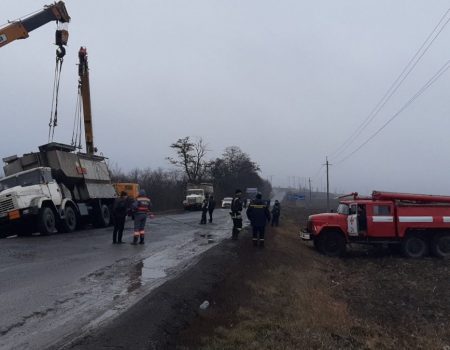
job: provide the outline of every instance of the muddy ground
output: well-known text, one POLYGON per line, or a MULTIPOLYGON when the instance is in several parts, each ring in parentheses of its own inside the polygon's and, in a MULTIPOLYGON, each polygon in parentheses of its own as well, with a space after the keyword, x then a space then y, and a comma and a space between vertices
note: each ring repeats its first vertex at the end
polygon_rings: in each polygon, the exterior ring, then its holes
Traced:
POLYGON ((299 226, 312 211, 285 205, 280 228, 269 229, 266 247, 262 249, 253 247, 247 232, 238 243, 226 241, 205 253, 197 265, 177 279, 168 282, 106 327, 79 340, 72 348, 78 349, 239 349, 450 349, 450 262, 432 258, 409 260, 389 251, 366 249, 352 249, 345 259, 326 258, 315 251, 310 243, 303 242, 298 235, 299 226), (198 307, 204 299, 210 301, 210 307, 203 311, 198 307))

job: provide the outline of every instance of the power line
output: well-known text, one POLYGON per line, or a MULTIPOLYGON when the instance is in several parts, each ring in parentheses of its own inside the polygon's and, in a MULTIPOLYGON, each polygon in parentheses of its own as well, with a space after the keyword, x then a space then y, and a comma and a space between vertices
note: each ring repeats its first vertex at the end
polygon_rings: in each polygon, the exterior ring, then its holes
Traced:
POLYGON ((314 175, 309 178, 312 179, 316 179, 319 175, 321 171, 325 166, 325 164, 322 164, 314 174, 314 175))
POLYGON ((381 99, 364 120, 358 127, 335 151, 330 154, 330 157, 336 158, 345 151, 349 147, 368 125, 369 125, 400 87, 420 61, 422 58, 450 21, 450 16, 447 20, 441 27, 441 24, 450 12, 450 7, 440 19, 438 23, 419 48, 404 68, 400 74, 385 93, 381 99), (432 37, 434 33, 434 37, 432 37))
POLYGON ((374 133, 365 141, 361 144, 353 151, 349 154, 337 162, 336 163, 337 166, 346 160, 362 148, 376 136, 389 124, 408 107, 419 97, 440 78, 450 67, 450 60, 448 60, 427 82, 424 86, 415 93, 403 106, 374 133))

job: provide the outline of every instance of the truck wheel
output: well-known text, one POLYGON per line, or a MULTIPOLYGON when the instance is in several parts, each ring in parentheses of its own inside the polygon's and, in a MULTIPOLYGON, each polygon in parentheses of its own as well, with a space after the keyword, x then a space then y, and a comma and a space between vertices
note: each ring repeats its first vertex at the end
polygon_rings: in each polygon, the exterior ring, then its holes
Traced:
POLYGON ((73 232, 76 230, 77 226, 77 215, 75 211, 72 206, 67 206, 65 209, 65 213, 64 218, 61 223, 61 226, 62 232, 66 232, 68 233, 73 232))
POLYGON ((315 248, 316 249, 320 251, 320 248, 319 239, 315 237, 313 239, 313 244, 315 248))
POLYGON ((434 255, 437 257, 445 259, 450 259, 450 234, 446 233, 448 234, 439 234, 435 235, 431 243, 431 249, 434 255))
POLYGON ((100 207, 100 211, 98 212, 98 216, 96 219, 96 227, 106 227, 110 225, 111 223, 111 215, 110 210, 108 206, 104 204, 103 203, 100 207))
POLYGON ((402 245, 402 251, 404 255, 409 258, 420 258, 428 254, 428 245, 426 241, 423 237, 415 235, 411 235, 403 239, 402 245))
POLYGON ((40 210, 38 220, 38 228, 40 233, 44 235, 51 234, 51 233, 55 232, 56 226, 56 222, 55 215, 52 209, 48 207, 42 207, 40 210))
POLYGON ((335 257, 344 255, 346 248, 346 243, 344 237, 338 232, 331 231, 333 232, 326 232, 320 235, 318 243, 319 248, 322 253, 328 256, 335 257))

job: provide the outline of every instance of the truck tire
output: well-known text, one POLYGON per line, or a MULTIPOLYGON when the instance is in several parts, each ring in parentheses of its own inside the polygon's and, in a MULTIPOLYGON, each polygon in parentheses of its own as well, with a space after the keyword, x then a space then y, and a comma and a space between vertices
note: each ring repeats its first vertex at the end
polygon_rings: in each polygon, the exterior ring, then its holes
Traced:
POLYGON ((439 258, 446 259, 450 259, 450 236, 449 232, 444 234, 436 234, 433 238, 431 242, 431 248, 433 255, 439 258))
POLYGON ((420 258, 428 254, 428 245, 426 241, 422 236, 416 235, 410 235, 403 239, 402 246, 401 245, 403 255, 409 258, 420 258))
POLYGON ((49 207, 44 206, 40 209, 38 217, 38 228, 39 232, 43 235, 47 235, 52 233, 55 232, 56 228, 56 220, 55 215, 53 210, 49 207))
POLYGON ((69 205, 65 208, 64 213, 65 211, 64 219, 61 220, 61 231, 63 232, 70 233, 75 231, 77 227, 78 223, 78 221, 77 214, 75 210, 72 206, 69 205))
POLYGON ((111 214, 110 210, 108 206, 104 204, 102 204, 98 213, 95 222, 95 226, 101 228, 109 226, 111 223, 111 214))
POLYGON ((327 256, 333 257, 344 256, 346 249, 346 244, 345 239, 341 233, 334 231, 328 231, 330 232, 325 232, 319 235, 318 242, 318 246, 320 251, 327 256))
POLYGON ((319 239, 315 237, 311 240, 313 240, 313 244, 315 248, 316 249, 320 251, 319 240, 319 239))

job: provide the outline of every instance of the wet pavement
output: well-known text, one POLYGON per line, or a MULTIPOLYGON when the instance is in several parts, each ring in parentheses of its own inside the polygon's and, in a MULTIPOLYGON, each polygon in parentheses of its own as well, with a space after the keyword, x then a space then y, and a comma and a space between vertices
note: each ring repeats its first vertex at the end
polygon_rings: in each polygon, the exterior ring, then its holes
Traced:
POLYGON ((187 269, 197 262, 199 255, 230 236, 231 226, 228 210, 217 209, 213 224, 199 225, 200 212, 158 216, 147 222, 146 244, 134 246, 128 243, 132 240, 132 222, 127 222, 124 237, 128 244, 112 245, 111 228, 79 231, 71 234, 57 234, 49 236, 16 237, 0 240, 0 295, 2 302, 0 306, 0 349, 43 349, 67 343, 107 322, 137 302, 154 289, 187 269))

